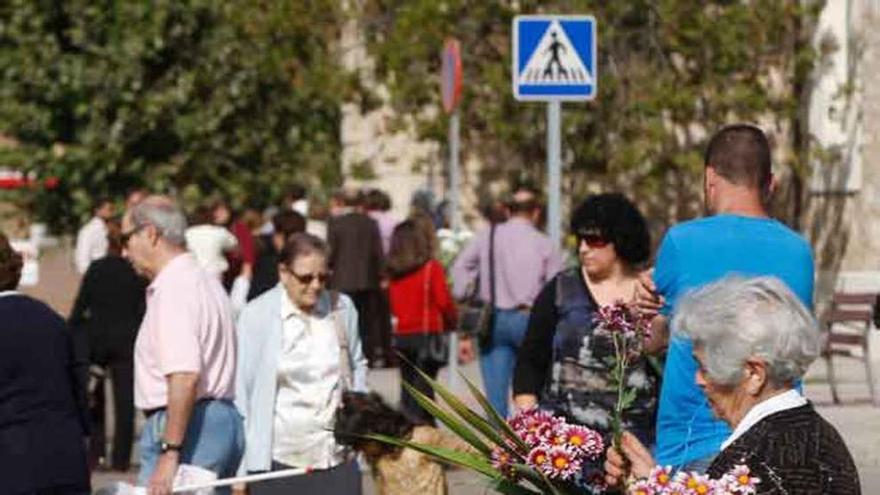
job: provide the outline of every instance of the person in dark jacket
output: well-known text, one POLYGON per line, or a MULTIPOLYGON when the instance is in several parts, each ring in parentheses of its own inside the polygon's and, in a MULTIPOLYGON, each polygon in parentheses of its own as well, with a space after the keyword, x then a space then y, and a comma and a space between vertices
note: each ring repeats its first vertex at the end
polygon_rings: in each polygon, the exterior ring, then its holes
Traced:
MULTIPOLYGON (((750 278, 730 276, 691 292, 680 302, 672 321, 674 336, 691 341, 698 368, 694 378, 696 385, 703 390, 714 415, 731 427, 732 433, 722 444, 720 453, 713 458, 705 474, 716 480, 734 472, 737 483, 750 484, 757 478, 753 493, 760 495, 858 495, 860 491, 859 477, 852 456, 836 429, 818 414, 813 406, 796 388, 809 366, 821 354, 822 338, 820 328, 810 312, 781 279, 767 276, 750 278)), ((606 482, 617 486, 629 474, 642 479, 649 474, 655 463, 650 451, 632 434, 623 435, 620 449, 611 446, 607 451, 606 482)))
POLYGON ((273 288, 279 283, 278 271, 278 257, 287 240, 294 234, 304 232, 306 228, 306 219, 300 214, 291 210, 285 210, 275 214, 272 218, 273 233, 261 235, 257 242, 258 250, 247 300, 250 301, 273 288))
POLYGON ((332 271, 330 287, 346 294, 354 301, 359 317, 359 329, 364 351, 372 367, 382 367, 392 361, 390 314, 380 286, 384 263, 383 248, 378 224, 362 211, 363 198, 358 190, 344 190, 342 196, 343 206, 338 209, 339 214, 328 221, 328 242, 330 253, 328 263, 332 271))
MULTIPOLYGON (((69 320, 72 329, 78 338, 84 338, 88 344, 88 360, 91 365, 98 366, 109 371, 113 389, 114 432, 111 469, 125 472, 129 469, 134 430, 133 361, 133 350, 137 332, 144 314, 146 281, 137 274, 129 262, 122 257, 122 238, 120 225, 115 222, 108 222, 108 255, 92 263, 85 274, 69 320)), ((89 452, 94 458, 103 457, 105 449, 103 383, 99 383, 96 391, 92 417, 92 447, 89 452)))
POLYGON ((22 259, 11 247, 6 236, 0 233, 0 480, 2 493, 14 495, 77 495, 91 493, 84 438, 89 433, 83 383, 77 379, 85 365, 76 361, 71 335, 63 318, 42 302, 15 291, 21 277, 22 259))

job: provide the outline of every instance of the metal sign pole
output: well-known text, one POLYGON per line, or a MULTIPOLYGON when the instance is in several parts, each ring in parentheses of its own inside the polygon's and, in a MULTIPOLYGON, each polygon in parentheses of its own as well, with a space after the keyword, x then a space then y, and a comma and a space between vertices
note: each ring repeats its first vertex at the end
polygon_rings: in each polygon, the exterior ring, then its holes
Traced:
MULTIPOLYGON (((450 224, 453 234, 457 237, 461 228, 459 210, 459 195, 460 191, 459 178, 459 166, 460 122, 459 111, 455 110, 450 116, 448 137, 449 141, 449 204, 450 224)), ((459 337, 457 332, 453 331, 450 336, 448 373, 449 371, 448 385, 451 391, 457 391, 459 379, 458 352, 459 337)))
POLYGON ((450 150, 449 165, 449 203, 450 225, 451 228, 457 235, 461 227, 459 211, 459 203, 460 181, 459 177, 460 131, 460 119, 458 109, 450 116, 449 129, 449 146, 450 150))
POLYGON ((561 121, 561 104, 559 100, 550 100, 547 107, 547 156, 548 178, 548 210, 547 226, 548 234, 556 247, 561 246, 561 121))

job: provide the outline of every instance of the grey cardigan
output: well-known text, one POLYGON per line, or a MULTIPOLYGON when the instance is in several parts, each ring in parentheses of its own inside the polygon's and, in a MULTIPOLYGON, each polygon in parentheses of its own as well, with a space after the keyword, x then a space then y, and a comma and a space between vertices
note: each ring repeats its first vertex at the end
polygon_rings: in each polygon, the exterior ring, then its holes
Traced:
MULTIPOLYGON (((245 453, 239 469, 239 474, 256 471, 270 471, 272 458, 272 434, 277 382, 277 365, 282 344, 283 323, 281 316, 281 300, 284 288, 279 285, 247 304, 239 317, 237 324, 238 348, 235 400, 236 406, 244 418, 246 439, 245 453)), ((366 378, 367 362, 362 352, 358 328, 358 314, 350 298, 340 293, 333 311, 339 312, 338 319, 344 323, 348 347, 348 360, 351 366, 352 390, 366 391, 366 378)), ((317 311, 331 318, 335 316, 328 311, 331 305, 331 295, 325 290, 319 301, 317 311)))

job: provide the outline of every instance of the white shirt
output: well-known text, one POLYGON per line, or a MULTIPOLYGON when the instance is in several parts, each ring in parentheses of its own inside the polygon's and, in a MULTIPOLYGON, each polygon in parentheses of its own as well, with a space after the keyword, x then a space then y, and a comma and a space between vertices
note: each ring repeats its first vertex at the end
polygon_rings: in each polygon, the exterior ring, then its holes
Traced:
POLYGON ((200 265, 209 273, 219 276, 229 267, 224 253, 233 249, 239 244, 234 235, 224 227, 206 224, 189 227, 185 233, 188 248, 195 256, 200 265))
POLYGON ((332 430, 336 412, 341 402, 342 383, 340 368, 340 344, 332 313, 324 315, 308 315, 299 310, 284 292, 281 299, 281 314, 283 322, 282 347, 277 368, 277 391, 275 408, 272 451, 274 460, 294 467, 331 468, 344 462, 344 449, 336 443, 332 430))
POLYGON ((730 446, 733 442, 744 434, 752 427, 765 418, 778 412, 803 406, 807 404, 807 400, 796 390, 792 389, 784 393, 777 395, 757 404, 750 409, 737 426, 731 435, 721 444, 721 452, 730 446))
POLYGON ((96 216, 94 217, 82 227, 78 233, 77 238, 75 252, 75 261, 77 270, 81 274, 85 273, 92 261, 106 256, 108 247, 107 228, 104 220, 96 216))

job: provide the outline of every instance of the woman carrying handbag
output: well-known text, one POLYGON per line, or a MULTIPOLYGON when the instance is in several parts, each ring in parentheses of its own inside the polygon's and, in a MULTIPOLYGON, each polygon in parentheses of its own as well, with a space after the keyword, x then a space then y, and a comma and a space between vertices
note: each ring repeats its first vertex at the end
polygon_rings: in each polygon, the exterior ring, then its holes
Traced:
MULTIPOLYGON (((450 294, 442 264, 435 259, 432 247, 437 243, 432 241, 433 231, 423 227, 413 220, 406 220, 397 226, 393 232, 387 265, 390 277, 389 294, 391 309, 396 322, 394 330, 394 345, 404 358, 400 365, 401 382, 410 384, 427 396, 433 398, 433 391, 426 381, 418 374, 415 368, 420 369, 432 378, 436 378, 440 369, 447 364, 450 357, 448 335, 445 330, 455 327, 457 315, 454 303, 450 294)), ((434 424, 434 420, 401 385, 401 409, 406 416, 416 423, 434 424)))

